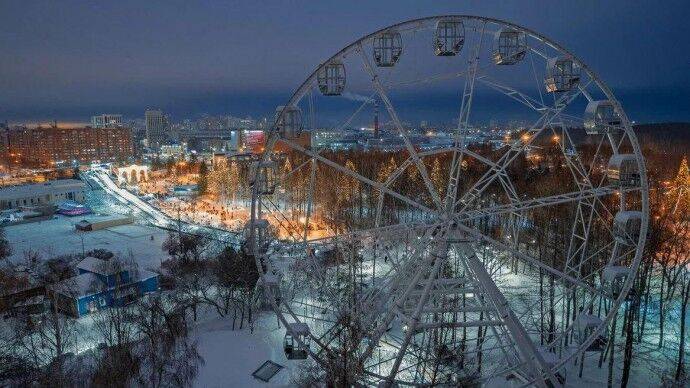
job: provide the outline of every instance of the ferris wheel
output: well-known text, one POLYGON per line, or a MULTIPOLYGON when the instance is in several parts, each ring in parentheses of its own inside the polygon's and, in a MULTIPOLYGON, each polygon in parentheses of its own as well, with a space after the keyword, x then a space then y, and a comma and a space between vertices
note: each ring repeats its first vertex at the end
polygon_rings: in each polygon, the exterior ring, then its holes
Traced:
POLYGON ((584 364, 606 348, 619 306, 626 302, 641 258, 648 222, 648 191, 644 161, 629 119, 608 87, 577 57, 541 34, 505 21, 477 16, 449 15, 405 21, 364 36, 320 64, 276 113, 276 124, 267 135, 265 151, 250 173, 253 193, 251 219, 246 231, 261 274, 257 288, 260 302, 272 308, 286 329, 284 349, 288 359, 315 361, 336 381, 380 386, 485 384, 499 386, 560 386, 584 364), (514 118, 514 122, 491 129, 476 125, 495 114, 514 118), (448 124, 414 125, 415 119, 432 120, 450 106, 448 124))

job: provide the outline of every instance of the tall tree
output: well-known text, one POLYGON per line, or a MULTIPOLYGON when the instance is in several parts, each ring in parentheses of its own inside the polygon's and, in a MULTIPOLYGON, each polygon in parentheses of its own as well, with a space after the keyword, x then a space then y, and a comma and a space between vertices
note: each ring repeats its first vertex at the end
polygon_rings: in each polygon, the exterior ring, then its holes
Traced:
POLYGON ((200 195, 205 195, 208 191, 208 168, 205 162, 202 161, 199 166, 198 173, 199 175, 197 183, 198 187, 198 191, 200 195))
POLYGON ((1 261, 8 258, 12 253, 11 245, 10 244, 6 238, 4 228, 0 228, 0 261, 1 261))

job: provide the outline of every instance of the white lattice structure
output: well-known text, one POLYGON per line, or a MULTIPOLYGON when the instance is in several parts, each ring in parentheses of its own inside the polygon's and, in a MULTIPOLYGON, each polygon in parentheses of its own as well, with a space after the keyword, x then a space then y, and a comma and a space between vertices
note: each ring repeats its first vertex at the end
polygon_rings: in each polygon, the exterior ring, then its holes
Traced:
POLYGON ((504 387, 508 378, 518 379, 518 386, 561 387, 574 360, 600 350, 613 315, 630 290, 642 255, 649 215, 646 171, 640 148, 627 115, 609 88, 571 52, 541 34, 515 24, 491 18, 461 15, 446 15, 406 21, 366 35, 327 59, 311 73, 277 114, 277 126, 268 132, 263 162, 282 160, 275 146, 290 150, 291 163, 279 168, 275 190, 265 191, 254 185, 249 234, 258 267, 264 276, 281 281, 261 290, 287 330, 285 346, 294 360, 308 356, 324 367, 343 364, 347 355, 349 379, 369 385, 460 385, 470 381, 504 387), (332 125, 333 131, 366 123, 380 101, 402 149, 390 155, 399 159, 383 176, 366 156, 353 160, 295 143, 293 133, 332 125), (506 136, 503 147, 488 154, 474 145, 472 114, 478 90, 523 109, 531 119, 519 133, 506 136), (410 132, 410 109, 397 106, 410 88, 417 88, 427 100, 412 103, 460 107, 453 127, 448 130, 449 141, 420 146, 410 132), (559 171, 557 184, 541 185, 530 182, 532 170, 527 163, 537 150, 549 147, 549 171, 559 171), (544 260, 538 248, 555 244, 551 221, 567 222, 566 249, 556 258, 544 260), (626 211, 637 212, 635 233, 621 243, 614 230, 613 215, 626 211), (279 231, 283 242, 274 249, 263 244, 267 221, 279 231), (337 74, 347 72, 347 83, 325 84, 328 67, 338 63, 337 74), (554 311, 550 330, 538 323, 545 318, 544 302, 554 311), (319 222, 332 224, 327 236, 312 233, 319 222), (596 146, 591 149, 574 140, 576 133, 596 146), (298 197, 283 189, 289 184, 300 189, 298 197), (446 91, 463 84, 459 94, 446 91), (549 288, 550 294, 539 294, 540 286, 549 288), (631 170, 635 179, 621 180, 631 170))

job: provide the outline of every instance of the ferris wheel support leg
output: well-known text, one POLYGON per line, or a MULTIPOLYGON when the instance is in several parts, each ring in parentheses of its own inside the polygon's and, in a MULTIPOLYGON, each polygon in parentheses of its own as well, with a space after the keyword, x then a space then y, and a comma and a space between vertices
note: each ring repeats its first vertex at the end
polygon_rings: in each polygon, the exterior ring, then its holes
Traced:
POLYGON ((434 259, 433 267, 429 273, 424 286, 422 294, 413 314, 408 319, 408 329, 392 368, 387 378, 387 382, 390 384, 396 376, 416 328, 419 322, 419 318, 426 303, 429 297, 429 293, 439 271, 442 263, 446 262, 448 249, 447 243, 441 243, 441 247, 437 248, 431 255, 434 259))
MULTIPOLYGON (((407 299, 421 277, 427 273, 429 267, 432 263, 432 259, 431 255, 423 256, 425 252, 426 244, 422 242, 417 242, 414 253, 410 256, 408 272, 413 274, 406 286, 402 294, 396 298, 393 304, 396 308, 390 309, 386 314, 384 318, 373 332, 368 346, 361 356, 361 360, 366 360, 372 353, 379 340, 395 317, 398 310, 400 310, 403 302, 407 299), (419 260, 419 265, 414 264, 419 260)), ((425 241, 432 236, 434 231, 439 227, 433 227, 426 230, 420 241, 425 241)), ((392 285, 388 289, 392 291, 396 289, 403 280, 402 275, 394 278, 392 285)), ((389 298, 394 297, 390 292, 385 295, 389 298)))
POLYGON ((466 261, 468 266, 484 289, 487 297, 491 299, 492 303, 499 313, 507 329, 517 346, 516 346, 522 358, 530 369, 526 373, 534 372, 534 383, 543 388, 550 387, 560 387, 562 386, 537 350, 525 329, 519 321, 515 314, 509 306, 507 301, 494 282, 482 263, 477 258, 475 254, 466 255, 466 261))

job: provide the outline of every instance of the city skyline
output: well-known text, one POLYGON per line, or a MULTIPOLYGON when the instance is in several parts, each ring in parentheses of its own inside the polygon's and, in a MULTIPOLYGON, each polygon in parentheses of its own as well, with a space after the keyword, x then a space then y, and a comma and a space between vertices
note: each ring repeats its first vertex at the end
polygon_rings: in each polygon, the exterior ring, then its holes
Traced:
MULTIPOLYGON (((341 47, 368 32, 404 19, 446 13, 489 15, 510 20, 551 36, 581 58, 609 84, 634 121, 642 122, 689 121, 690 113, 684 101, 690 99, 690 83, 684 69, 688 62, 687 53, 676 50, 690 34, 681 16, 686 6, 677 0, 661 7, 649 2, 628 8, 624 2, 611 2, 604 8, 591 1, 574 4, 539 3, 527 9, 516 4, 496 10, 492 3, 468 3, 461 7, 451 2, 436 3, 423 8, 411 2, 383 2, 373 5, 343 6, 348 18, 328 17, 333 4, 322 3, 305 5, 268 3, 259 16, 250 2, 228 3, 209 1, 200 6, 173 6, 169 3, 149 4, 143 10, 136 3, 87 7, 75 2, 21 4, 8 2, 2 5, 0 40, 6 52, 0 84, 0 119, 15 122, 62 120, 87 121, 90 116, 102 112, 120 113, 129 118, 142 116, 148 106, 157 106, 170 114, 173 120, 197 116, 202 113, 258 117, 270 115, 276 105, 282 104, 314 67, 341 47)), ((458 108, 438 107, 444 120, 458 108)), ((417 111, 415 119, 438 120, 417 111)), ((489 111, 484 119, 500 118, 489 111)))

